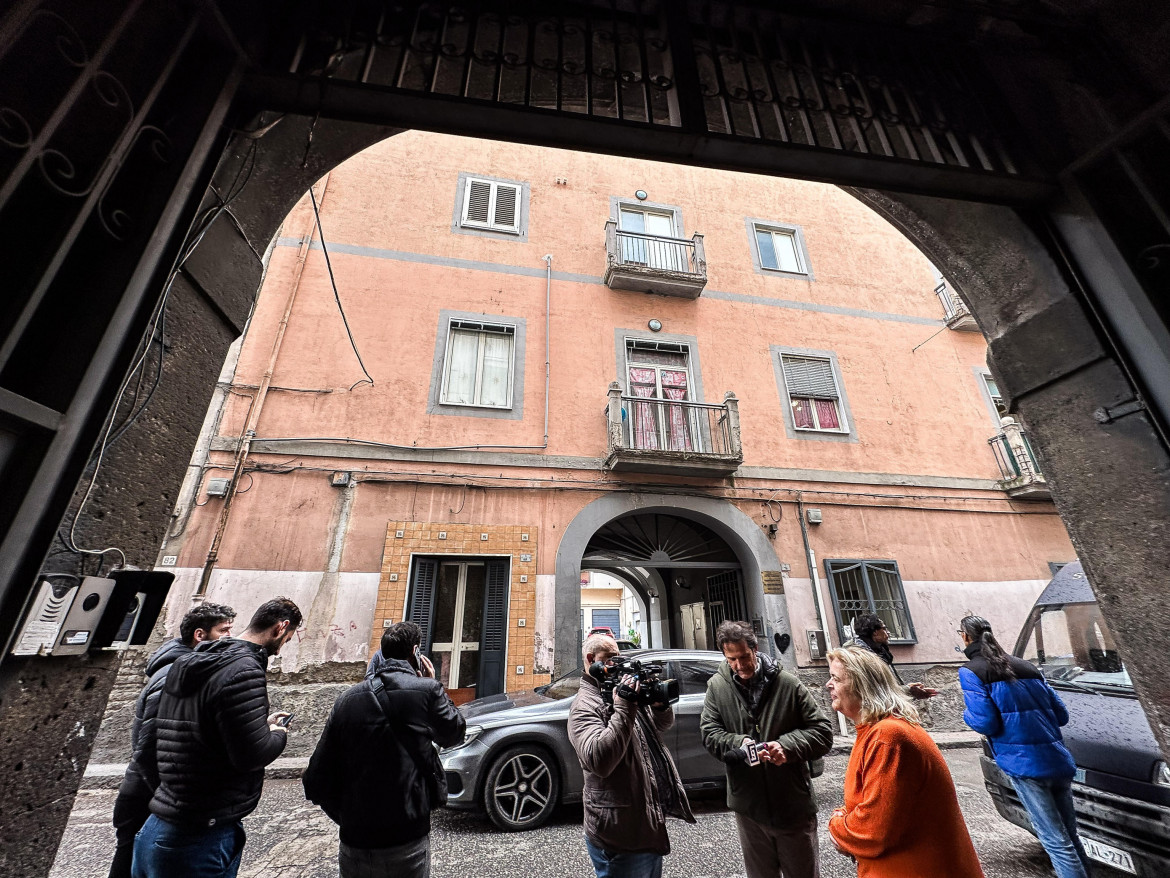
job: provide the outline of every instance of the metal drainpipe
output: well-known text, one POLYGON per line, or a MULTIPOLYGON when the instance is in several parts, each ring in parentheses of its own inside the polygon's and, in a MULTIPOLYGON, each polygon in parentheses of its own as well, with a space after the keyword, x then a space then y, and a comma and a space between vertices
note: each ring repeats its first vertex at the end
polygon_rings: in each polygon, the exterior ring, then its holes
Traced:
POLYGON ((546 254, 543 258, 546 263, 546 332, 545 337, 546 359, 545 365, 546 369, 544 396, 544 427, 543 446, 547 449, 549 438, 549 409, 550 387, 550 334, 551 312, 551 292, 552 254, 546 254))
MULTIPOLYGON (((806 560, 811 578, 818 618, 818 623, 824 633, 827 646, 831 648, 831 643, 829 631, 826 621, 827 617, 821 590, 815 555, 809 539, 804 506, 801 492, 796 492, 798 512, 806 560)), ((837 715, 840 735, 847 736, 848 731, 845 717, 839 713, 837 715)))
MULTIPOLYGON (((299 289, 301 278, 315 230, 315 226, 302 240, 294 279, 273 344, 266 370, 249 406, 244 427, 239 438, 234 467, 218 520, 216 529, 193 600, 198 601, 204 597, 218 558, 218 551, 225 533, 237 487, 249 454, 252 441, 255 437, 257 424, 271 383, 276 363, 299 289)), ((328 175, 322 187, 322 204, 328 184, 328 175)))

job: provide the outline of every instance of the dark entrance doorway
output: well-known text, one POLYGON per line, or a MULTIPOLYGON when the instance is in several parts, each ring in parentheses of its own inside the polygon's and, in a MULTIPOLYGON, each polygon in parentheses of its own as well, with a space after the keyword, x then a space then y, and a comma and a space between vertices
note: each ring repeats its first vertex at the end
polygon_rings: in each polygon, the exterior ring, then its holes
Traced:
POLYGON ((477 558, 418 557, 413 560, 408 601, 407 619, 419 625, 423 633, 422 650, 434 663, 436 675, 457 704, 504 691, 504 659, 506 652, 509 559, 477 558))
POLYGON ((661 513, 647 513, 620 517, 599 528, 590 540, 581 563, 583 568, 602 569, 630 583, 638 591, 650 610, 651 642, 660 647, 714 648, 714 631, 723 620, 747 618, 740 559, 722 538, 699 522, 661 513))

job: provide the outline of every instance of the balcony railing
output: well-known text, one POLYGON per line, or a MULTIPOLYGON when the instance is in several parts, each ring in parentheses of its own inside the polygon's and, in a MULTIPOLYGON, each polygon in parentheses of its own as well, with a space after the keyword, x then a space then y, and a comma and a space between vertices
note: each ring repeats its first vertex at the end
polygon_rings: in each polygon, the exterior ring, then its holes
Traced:
POLYGON ((1047 482, 1039 466, 1025 430, 1010 417, 1004 417, 1002 421, 1002 432, 988 440, 1002 476, 997 485, 1013 498, 1047 499, 1051 496, 1047 482))
POLYGON ((962 299, 953 292, 945 280, 936 286, 935 291, 943 306, 945 318, 948 328, 961 331, 979 331, 979 327, 962 299))
POLYGON ((615 381, 610 387, 606 415, 608 430, 608 457, 605 465, 612 470, 707 476, 725 476, 735 471, 743 461, 737 398, 729 391, 722 405, 626 396, 615 381))
POLYGON ((702 234, 696 234, 690 239, 666 237, 617 229, 617 221, 611 220, 606 223, 607 264, 604 281, 610 288, 655 293, 697 299, 706 284, 706 265, 702 234))

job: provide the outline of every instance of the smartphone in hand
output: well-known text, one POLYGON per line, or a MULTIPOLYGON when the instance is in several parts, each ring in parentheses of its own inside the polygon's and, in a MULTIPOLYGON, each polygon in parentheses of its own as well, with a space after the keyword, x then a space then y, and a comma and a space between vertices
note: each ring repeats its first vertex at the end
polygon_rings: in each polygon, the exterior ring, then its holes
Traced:
POLYGON ((287 729, 296 713, 291 712, 276 719, 275 723, 280 726, 287 729))

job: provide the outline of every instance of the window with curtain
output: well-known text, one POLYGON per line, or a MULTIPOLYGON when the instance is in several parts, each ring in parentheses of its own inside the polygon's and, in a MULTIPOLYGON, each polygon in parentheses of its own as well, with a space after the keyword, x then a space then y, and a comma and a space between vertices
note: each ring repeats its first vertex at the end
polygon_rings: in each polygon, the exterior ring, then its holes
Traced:
POLYGON ((771 228, 757 224, 754 228, 756 243, 760 266, 765 269, 802 274, 809 273, 795 229, 779 228, 771 228))
POLYGON ((876 614, 888 627, 891 643, 915 643, 916 638, 896 561, 882 561, 837 559, 824 561, 828 577, 842 642, 846 642, 853 637, 853 621, 860 615, 876 614))
POLYGON ((506 408, 511 408, 514 354, 515 328, 511 326, 452 321, 450 326, 444 368, 441 402, 445 404, 506 408))
POLYGON ((990 374, 984 374, 983 378, 986 390, 998 415, 1002 418, 1008 414, 1006 403, 995 380, 990 374))
POLYGON ((631 448, 648 450, 692 451, 698 435, 684 406, 661 401, 685 401, 690 399, 689 352, 685 345, 632 340, 627 340, 627 373, 630 395, 648 401, 635 403, 629 427, 631 448))
POLYGON ((781 364, 792 412, 793 426, 798 430, 837 432, 848 432, 840 402, 841 394, 829 359, 783 354, 781 358, 781 364))

